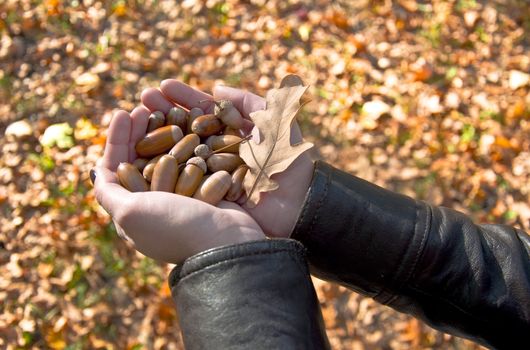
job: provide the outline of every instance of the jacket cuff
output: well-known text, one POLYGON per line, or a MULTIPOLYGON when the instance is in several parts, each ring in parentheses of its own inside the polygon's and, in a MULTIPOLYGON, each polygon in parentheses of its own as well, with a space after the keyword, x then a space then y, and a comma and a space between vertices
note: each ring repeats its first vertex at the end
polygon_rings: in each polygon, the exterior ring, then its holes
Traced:
POLYGON ((428 212, 429 208, 403 195, 394 193, 334 168, 321 161, 316 161, 313 178, 300 214, 291 237, 300 241, 307 249, 311 272, 324 279, 336 281, 366 295, 376 298, 379 302, 386 303, 392 300, 395 291, 409 279, 422 251, 426 235, 426 220, 422 220, 423 224, 418 223, 417 217, 429 217, 428 212))
POLYGON ((277 348, 288 349, 295 348, 320 349, 329 347, 325 333, 321 314, 315 291, 311 282, 305 258, 305 249, 299 242, 289 239, 272 239, 225 246, 208 250, 189 258, 180 266, 174 268, 169 277, 170 288, 178 310, 185 349, 268 349, 277 348))

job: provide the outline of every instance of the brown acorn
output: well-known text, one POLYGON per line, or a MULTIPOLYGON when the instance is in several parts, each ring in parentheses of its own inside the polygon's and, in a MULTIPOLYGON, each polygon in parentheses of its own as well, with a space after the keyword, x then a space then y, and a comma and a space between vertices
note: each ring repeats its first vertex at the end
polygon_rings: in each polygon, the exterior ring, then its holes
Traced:
POLYGON ((206 144, 214 151, 224 148, 222 152, 233 153, 239 153, 239 142, 241 142, 242 138, 237 136, 231 135, 213 135, 206 140, 206 144))
POLYGON ((158 161, 162 156, 164 154, 162 154, 153 158, 147 163, 142 172, 143 175, 145 179, 149 182, 151 182, 154 169, 158 161))
POLYGON ((148 191, 149 187, 147 183, 136 167, 131 164, 127 163, 120 163, 117 169, 117 174, 120 184, 128 190, 132 192, 141 192, 148 191))
POLYGON ((177 143, 183 136, 182 130, 177 125, 168 125, 157 129, 149 133, 141 140, 136 145, 136 152, 141 157, 152 157, 167 151, 177 143))
POLYGON ((219 101, 215 101, 215 105, 214 112, 215 116, 222 120, 223 123, 229 127, 235 129, 241 129, 244 124, 244 119, 240 113, 230 100, 221 100, 219 101))
POLYGON ((185 167, 179 177, 175 189, 175 193, 181 195, 188 196, 188 197, 192 196, 200 184, 203 177, 207 170, 206 163, 202 158, 198 157, 193 157, 188 160, 185 167))
POLYGON ((227 126, 223 132, 223 135, 232 135, 234 136, 241 137, 242 133, 241 133, 240 129, 235 129, 228 127, 227 126))
POLYGON ((189 134, 185 136, 176 144, 173 147, 169 152, 169 154, 176 158, 178 163, 182 163, 189 159, 193 154, 194 150, 200 143, 200 139, 198 135, 194 134, 189 134))
POLYGON ((213 154, 206 160, 208 168, 211 172, 216 172, 222 170, 224 170, 228 172, 232 172, 234 170, 240 165, 244 163, 242 159, 238 155, 231 153, 220 153, 216 154, 213 154))
POLYGON ((211 114, 207 114, 202 116, 197 117, 192 123, 191 130, 195 133, 201 137, 205 138, 212 135, 217 134, 223 130, 224 126, 220 119, 218 119, 215 115, 211 114))
POLYGON ((235 201, 241 197, 245 191, 243 187, 243 181, 248 170, 248 165, 241 165, 232 173, 231 186, 226 195, 226 200, 231 201, 235 201))
POLYGON ((193 108, 192 108, 188 114, 187 123, 187 132, 188 134, 192 132, 191 127, 191 126, 193 122, 196 118, 205 114, 203 110, 201 108, 195 107, 193 108))
POLYGON ((198 199, 202 201, 213 205, 217 205, 222 199, 225 196, 231 185, 231 177, 229 173, 223 170, 215 173, 208 177, 208 179, 201 184, 196 191, 193 196, 193 198, 198 199))
POLYGON ((151 186, 151 191, 159 191, 172 192, 174 191, 178 176, 178 164, 176 160, 173 156, 167 154, 162 156, 155 166, 152 177, 151 186))
POLYGON ((165 117, 162 111, 155 111, 149 116, 147 130, 148 133, 165 125, 165 117))
POLYGON ((147 164, 148 164, 149 160, 144 158, 138 158, 134 160, 132 164, 141 172, 143 172, 143 170, 147 164))
POLYGON ((177 106, 176 107, 172 107, 169 111, 166 117, 166 125, 176 125, 180 127, 182 131, 187 130, 187 126, 188 112, 182 108, 177 106))

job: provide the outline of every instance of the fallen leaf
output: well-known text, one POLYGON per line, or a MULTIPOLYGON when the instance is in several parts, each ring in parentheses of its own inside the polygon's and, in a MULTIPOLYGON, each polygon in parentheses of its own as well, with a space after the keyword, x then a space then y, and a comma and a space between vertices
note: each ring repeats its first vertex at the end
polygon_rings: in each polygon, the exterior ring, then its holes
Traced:
POLYGON ((5 135, 16 139, 22 139, 32 135, 33 133, 33 129, 30 123, 25 119, 18 121, 8 125, 5 131, 5 135))
POLYGON ((83 140, 90 139, 96 136, 98 132, 97 128, 89 119, 85 118, 80 118, 76 123, 74 133, 75 138, 79 140, 83 140))
POLYGON ((386 113, 390 112, 390 106, 384 102, 379 100, 374 100, 372 101, 366 102, 362 107, 362 114, 365 115, 371 119, 376 120, 382 115, 386 113))
POLYGON ((53 271, 54 266, 52 264, 48 264, 41 262, 40 262, 37 267, 37 272, 40 278, 46 278, 49 276, 50 276, 53 271))
POLYGON ((515 70, 511 70, 513 71, 510 71, 509 80, 509 86, 512 90, 516 90, 521 87, 525 86, 530 83, 530 74, 527 74, 523 72, 515 70))
POLYGON ((266 99, 266 109, 252 113, 250 117, 260 134, 258 142, 255 137, 240 145, 240 156, 244 159, 250 170, 245 177, 244 186, 248 196, 247 204, 252 207, 258 204, 261 192, 269 192, 278 188, 279 184, 270 177, 283 171, 301 154, 314 145, 303 141, 292 146, 290 141, 291 133, 291 126, 302 106, 300 101, 308 87, 303 85, 297 85, 291 86, 295 78, 289 77, 289 83, 282 82, 281 86, 285 86, 278 89, 272 89, 267 92, 266 99))
POLYGON ((304 24, 299 27, 298 32, 300 36, 303 41, 308 41, 311 33, 311 28, 308 24, 304 24))
POLYGON ((79 86, 82 92, 87 92, 91 90, 95 89, 100 85, 101 81, 101 80, 98 75, 90 72, 85 72, 75 79, 76 84, 79 86))
POLYGON ((474 27, 479 17, 479 13, 476 11, 468 11, 464 13, 464 21, 467 27, 470 28, 474 27))
POLYGON ((60 123, 51 125, 46 129, 44 133, 40 139, 41 144, 46 147, 52 147, 56 145, 62 149, 66 149, 70 148, 74 145, 74 141, 72 137, 73 130, 68 123, 60 123))

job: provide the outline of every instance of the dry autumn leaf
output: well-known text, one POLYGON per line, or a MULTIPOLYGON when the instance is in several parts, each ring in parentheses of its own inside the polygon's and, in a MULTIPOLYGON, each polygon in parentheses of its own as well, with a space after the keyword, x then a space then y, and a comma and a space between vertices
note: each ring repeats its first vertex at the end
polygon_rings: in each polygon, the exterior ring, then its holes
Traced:
POLYGON ((308 142, 302 142, 292 145, 290 141, 292 124, 303 105, 300 101, 307 89, 299 77, 289 75, 283 79, 279 89, 270 89, 266 96, 266 109, 252 113, 250 117, 259 132, 259 140, 253 139, 240 145, 240 155, 248 165, 250 170, 245 177, 244 186, 248 196, 247 204, 251 207, 256 206, 259 200, 261 192, 269 192, 278 188, 278 183, 271 179, 272 175, 282 172, 301 154, 314 145, 308 142))

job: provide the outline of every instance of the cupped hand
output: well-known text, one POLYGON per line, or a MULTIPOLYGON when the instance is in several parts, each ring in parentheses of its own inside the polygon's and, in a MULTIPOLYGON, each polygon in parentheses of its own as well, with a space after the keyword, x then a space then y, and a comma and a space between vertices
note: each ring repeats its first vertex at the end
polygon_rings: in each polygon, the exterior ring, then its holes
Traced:
MULTIPOLYGON (((289 237, 294 227, 311 181, 313 170, 313 163, 307 151, 301 155, 283 172, 272 176, 273 179, 279 183, 279 188, 274 191, 261 194, 261 199, 256 207, 250 208, 243 203, 243 208, 261 227, 267 236, 278 237, 289 237)), ((226 99, 231 100, 245 118, 249 119, 249 114, 258 110, 265 109, 265 100, 252 93, 224 86, 216 86, 212 96, 204 93, 176 80, 171 79, 162 81, 160 89, 146 89, 142 95, 142 101, 150 110, 163 107, 162 111, 167 112, 175 103, 190 109, 194 107, 206 108, 209 113, 212 103, 204 103, 204 100, 214 100, 226 99)), ((302 137, 299 125, 295 122, 292 127, 291 144, 301 142, 302 137)), ((250 132, 252 125, 250 120, 244 132, 250 132)))
MULTIPOLYGON (((150 111, 161 110, 165 112, 172 106, 165 98, 148 91, 143 96, 144 106, 136 107, 131 114, 124 111, 117 112, 113 117, 108 131, 105 151, 96 168, 96 177, 94 185, 97 200, 112 217, 120 236, 131 242, 137 250, 149 257, 165 262, 180 263, 188 257, 210 248, 265 238, 263 231, 251 216, 235 203, 223 201, 216 207, 194 199, 166 192, 141 192, 133 193, 120 186, 115 172, 120 162, 132 162, 136 159, 135 144, 145 135, 150 111)), ((180 92, 185 94, 191 92, 186 88, 180 92)))

